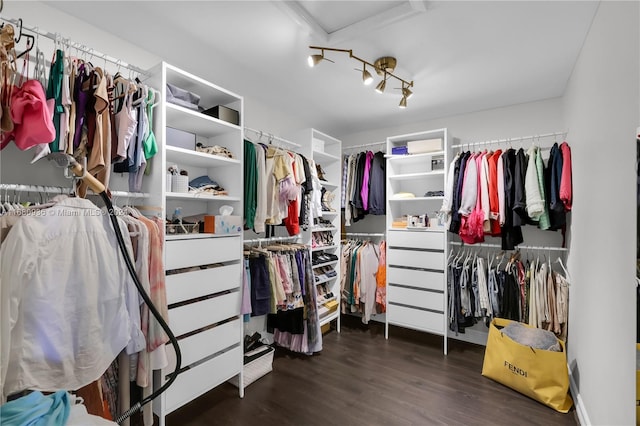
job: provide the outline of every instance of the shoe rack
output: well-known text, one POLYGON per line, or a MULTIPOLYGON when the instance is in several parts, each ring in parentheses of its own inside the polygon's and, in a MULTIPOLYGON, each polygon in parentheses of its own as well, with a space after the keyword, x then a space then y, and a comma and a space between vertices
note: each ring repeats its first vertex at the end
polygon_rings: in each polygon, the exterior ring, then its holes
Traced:
POLYGON ((310 245, 312 253, 312 265, 317 294, 318 309, 321 326, 335 322, 336 331, 340 331, 340 245, 340 205, 342 174, 341 160, 342 142, 337 139, 314 129, 306 129, 296 134, 294 140, 303 145, 304 149, 304 155, 315 163, 319 181, 319 187, 314 186, 314 191, 319 200, 320 210, 312 208, 310 227, 304 234, 305 241, 310 245))

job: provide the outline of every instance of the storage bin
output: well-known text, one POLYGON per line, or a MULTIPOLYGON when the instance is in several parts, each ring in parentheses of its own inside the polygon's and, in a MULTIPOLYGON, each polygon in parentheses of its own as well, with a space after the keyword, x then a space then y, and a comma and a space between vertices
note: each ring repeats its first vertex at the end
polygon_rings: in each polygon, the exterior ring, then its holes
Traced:
POLYGON ((425 153, 443 150, 443 142, 442 138, 438 138, 434 139, 429 139, 423 140, 409 141, 407 144, 408 154, 416 154, 425 153))
POLYGON ((196 144, 196 135, 191 133, 169 127, 166 127, 166 141, 167 145, 190 150, 195 150, 196 144))
POLYGON ((239 125, 240 121, 239 112, 230 108, 220 105, 204 110, 203 113, 210 116, 211 116, 230 123, 235 125, 239 125))
POLYGON ((397 147, 392 147, 392 155, 404 155, 408 154, 408 151, 407 146, 395 146, 397 147))
POLYGON ((189 188, 188 183, 189 185, 189 180, 188 176, 180 175, 172 175, 172 182, 171 186, 172 188, 172 192, 183 193, 187 193, 189 188))
MULTIPOLYGON (((246 353, 244 356, 243 377, 244 387, 246 387, 260 378, 272 371, 272 367, 275 350, 272 346, 265 345, 246 353)), ((239 386, 237 375, 229 380, 230 383, 237 387, 239 386)))
POLYGON ((168 173, 166 175, 166 192, 172 192, 172 175, 168 173))

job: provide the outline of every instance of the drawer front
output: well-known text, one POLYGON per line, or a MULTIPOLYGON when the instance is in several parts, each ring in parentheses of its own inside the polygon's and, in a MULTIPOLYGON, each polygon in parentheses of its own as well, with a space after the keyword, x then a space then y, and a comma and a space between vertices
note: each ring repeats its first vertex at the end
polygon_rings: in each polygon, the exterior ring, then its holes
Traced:
POLYGON ((420 290, 390 285, 387 289, 387 295, 388 301, 411 306, 444 312, 444 294, 430 291, 420 290))
POLYGON ((242 278, 242 265, 239 263, 222 266, 176 274, 166 275, 166 281, 167 303, 171 304, 184 301, 211 294, 240 287, 242 278))
POLYGON ((167 412, 171 412, 236 375, 240 373, 242 366, 242 349, 240 346, 221 354, 180 374, 172 385, 167 389, 165 398, 167 412))
POLYGON ((403 266, 429 269, 439 271, 444 271, 444 252, 433 252, 413 250, 389 249, 388 251, 387 264, 393 266, 403 266))
POLYGON ((427 289, 444 291, 444 272, 436 272, 413 269, 401 268, 389 266, 387 269, 387 280, 389 284, 397 284, 421 288, 427 289))
POLYGON ((241 296, 239 290, 231 293, 215 297, 201 301, 169 309, 169 324, 175 335, 179 336, 240 314, 240 306, 241 296))
POLYGON ((389 323, 400 326, 414 329, 422 331, 427 331, 442 335, 444 332, 444 314, 438 313, 396 305, 392 303, 388 303, 387 308, 387 314, 389 323))
POLYGON ((387 241, 390 247, 396 247, 419 248, 444 250, 444 232, 417 231, 413 232, 407 231, 388 231, 387 241))
POLYGON ((205 238, 166 241, 166 252, 165 269, 168 270, 235 260, 240 257, 242 240, 238 235, 231 237, 205 238))
MULTIPOLYGON (((183 368, 201 360, 211 355, 221 351, 239 342, 241 338, 241 332, 242 322, 239 318, 180 340, 178 341, 181 352, 182 358, 181 368, 183 368)), ((165 371, 173 371, 175 364, 175 352, 172 344, 166 345, 167 357, 169 360, 169 364, 165 371)))

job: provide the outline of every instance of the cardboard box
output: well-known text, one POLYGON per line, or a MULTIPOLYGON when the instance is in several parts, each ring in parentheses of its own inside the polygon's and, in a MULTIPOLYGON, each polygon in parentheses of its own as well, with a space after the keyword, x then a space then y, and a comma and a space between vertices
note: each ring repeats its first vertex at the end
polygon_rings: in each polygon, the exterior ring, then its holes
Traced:
POLYGON ((167 145, 181 148, 191 150, 195 150, 196 142, 196 135, 191 133, 169 127, 166 127, 166 140, 167 145))
POLYGON ((230 215, 226 216, 216 215, 214 223, 214 234, 237 234, 243 232, 243 220, 242 216, 236 215, 230 215))
POLYGON ((435 138, 437 139, 432 139, 412 141, 407 142, 407 149, 409 154, 416 154, 425 153, 443 150, 443 142, 442 138, 435 138))
POLYGON ((239 126, 240 121, 239 112, 230 108, 220 105, 210 108, 202 112, 205 114, 219 119, 239 126))

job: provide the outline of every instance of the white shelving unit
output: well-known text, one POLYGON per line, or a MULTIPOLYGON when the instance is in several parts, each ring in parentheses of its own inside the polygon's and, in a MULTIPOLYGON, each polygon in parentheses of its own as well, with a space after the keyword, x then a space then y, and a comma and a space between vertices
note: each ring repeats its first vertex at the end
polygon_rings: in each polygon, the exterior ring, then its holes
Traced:
POLYGON ((342 146, 341 141, 315 129, 306 129, 295 134, 294 140, 299 141, 305 148, 304 155, 319 165, 325 173, 325 180, 321 182, 323 188, 328 192, 333 194, 333 200, 328 204, 332 211, 323 211, 320 219, 330 222, 330 226, 310 226, 304 237, 306 242, 311 246, 312 255, 319 255, 325 252, 338 256, 338 260, 334 262, 323 262, 323 264, 313 265, 314 277, 322 275, 320 279, 315 281, 317 290, 321 284, 334 296, 319 303, 320 325, 324 325, 336 320, 336 330, 340 332, 340 264, 339 260, 340 254, 339 246, 341 221, 340 216, 340 206, 342 174, 341 164, 342 146), (333 238, 333 244, 314 247, 312 243, 315 235, 321 232, 330 232, 333 238), (334 300, 338 302, 338 308, 332 312, 324 313, 323 305, 329 300, 334 300), (320 273, 320 268, 328 268, 333 269, 337 274, 332 277, 326 277, 320 273))
MULTIPOLYGON (((233 377, 238 376, 240 398, 244 395, 242 375, 243 361, 243 329, 240 309, 242 286, 242 234, 178 234, 165 237, 165 259, 167 302, 169 306, 169 324, 178 339, 182 355, 181 373, 171 387, 154 401, 154 411, 163 426, 166 415, 233 377)), ((176 209, 180 208, 184 217, 200 214, 217 215, 222 205, 231 205, 235 215, 243 215, 243 126, 229 123, 193 110, 169 103, 164 98, 159 107, 156 133, 160 143, 160 163, 158 191, 150 197, 160 205, 165 216, 170 218, 176 209), (218 196, 205 193, 185 193, 168 191, 165 175, 169 165, 175 165, 188 172, 190 180, 205 174, 227 191, 228 195, 218 196), (213 155, 168 145, 166 131, 168 127, 194 134, 197 141, 209 146, 216 145, 224 146, 233 153, 234 158, 213 155)), ((237 110, 243 119, 243 98, 200 78, 163 62, 152 73, 154 86, 165 89, 167 82, 201 96, 200 105, 205 108, 221 105, 237 110)), ((160 387, 175 367, 175 354, 171 345, 167 345, 168 367, 154 373, 154 388, 160 387)))
POLYGON ((445 128, 387 138, 387 153, 392 153, 393 147, 406 146, 407 142, 441 138, 443 150, 429 153, 401 155, 387 155, 387 215, 386 219, 387 235, 387 306, 385 334, 388 339, 390 324, 444 336, 443 349, 447 353, 447 310, 446 265, 447 241, 444 227, 416 228, 396 228, 391 225, 406 215, 428 215, 431 219, 432 224, 438 224, 434 217, 441 206, 443 196, 426 194, 445 190, 445 169, 433 169, 436 159, 442 159, 446 165, 449 157, 450 136, 445 128), (414 198, 399 197, 398 193, 412 193, 414 198))

